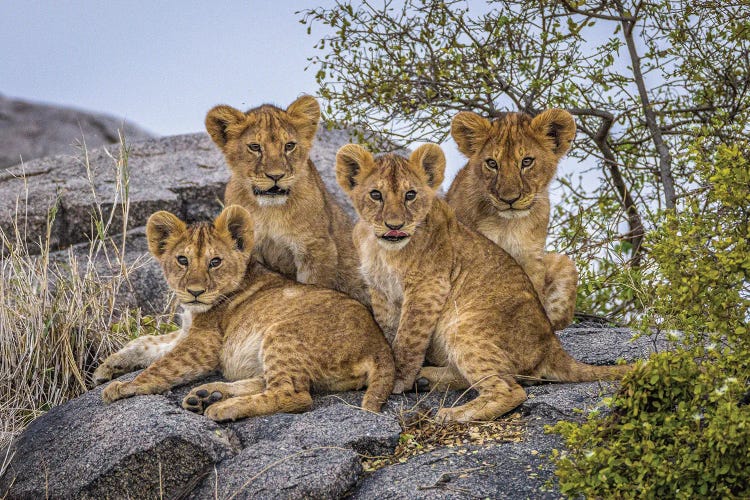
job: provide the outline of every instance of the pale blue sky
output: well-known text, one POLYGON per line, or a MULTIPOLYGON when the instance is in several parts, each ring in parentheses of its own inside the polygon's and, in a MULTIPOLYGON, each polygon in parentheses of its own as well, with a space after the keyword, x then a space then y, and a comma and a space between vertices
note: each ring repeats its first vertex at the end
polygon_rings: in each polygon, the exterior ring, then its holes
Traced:
MULTIPOLYGON (((317 25, 310 37, 295 12, 311 6, 332 5, 334 0, 222 1, 158 1, 33 0, 0 2, 0 91, 3 95, 109 113, 129 120, 157 134, 168 135, 202 131, 205 114, 213 105, 224 103, 243 109, 267 102, 285 106, 303 93, 315 94, 318 88, 312 70, 305 71, 307 59, 315 53, 313 46, 322 33, 323 26, 317 25)), ((446 144, 449 177, 464 164, 463 159, 452 144, 446 144)))

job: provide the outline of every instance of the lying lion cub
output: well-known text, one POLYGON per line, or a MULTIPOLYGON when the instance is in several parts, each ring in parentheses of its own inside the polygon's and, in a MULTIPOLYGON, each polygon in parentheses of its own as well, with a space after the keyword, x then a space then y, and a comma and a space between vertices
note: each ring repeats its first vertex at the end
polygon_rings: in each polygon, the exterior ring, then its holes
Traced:
POLYGON ((446 196, 447 201, 454 209, 459 220, 499 245, 519 263, 530 278, 542 302, 555 330, 563 329, 573 321, 576 298, 577 271, 572 260, 565 255, 545 251, 550 214, 549 185, 555 174, 558 163, 568 150, 576 132, 575 120, 568 112, 560 109, 550 109, 533 118, 523 113, 506 113, 501 117, 491 121, 471 112, 459 112, 451 123, 451 134, 463 154, 468 158, 468 162, 456 176, 446 196))
POLYGON ((327 190, 309 155, 320 117, 319 103, 311 96, 302 96, 284 110, 272 105, 264 105, 244 112, 225 105, 215 106, 206 116, 206 128, 212 139, 224 154, 232 174, 226 188, 225 201, 227 205, 238 204, 250 212, 255 222, 255 257, 270 268, 302 283, 315 284, 343 292, 369 306, 369 298, 359 271, 359 263, 351 240, 352 222, 327 190))
POLYGON ((102 397, 106 403, 134 395, 159 393, 217 371, 232 382, 208 383, 193 389, 183 401, 183 407, 219 421, 233 420, 262 414, 305 411, 312 404, 309 390, 353 390, 368 385, 361 407, 378 412, 393 388, 394 366, 390 348, 366 307, 341 293, 321 287, 296 283, 266 269, 250 259, 253 246, 253 222, 248 212, 240 206, 229 206, 212 224, 204 223, 188 227, 170 212, 157 212, 150 217, 147 226, 149 249, 162 265, 167 281, 184 307, 192 312, 192 325, 176 340, 169 335, 163 342, 172 349, 159 349, 159 337, 142 337, 131 342, 121 351, 109 357, 95 374, 97 378, 112 372, 111 364, 123 370, 123 365, 137 366, 150 357, 158 358, 131 382, 114 381, 103 390, 102 397), (160 357, 153 353, 168 350, 160 357))
POLYGON ((456 379, 479 390, 479 397, 462 406, 440 409, 438 419, 464 421, 493 419, 515 408, 527 398, 525 392, 515 377, 530 377, 554 381, 576 382, 619 377, 630 368, 625 366, 592 366, 577 361, 564 351, 526 274, 510 255, 487 239, 459 224, 453 210, 434 193, 443 179, 445 160, 442 150, 432 143, 417 148, 408 160, 395 155, 385 155, 376 159, 360 146, 351 144, 340 149, 337 155, 337 180, 351 198, 360 218, 355 227, 354 240, 360 254, 364 276, 370 288, 376 318, 392 344, 396 365, 395 393, 411 388, 419 374, 438 387, 442 380, 456 379), (420 369, 425 358, 436 367, 420 369))

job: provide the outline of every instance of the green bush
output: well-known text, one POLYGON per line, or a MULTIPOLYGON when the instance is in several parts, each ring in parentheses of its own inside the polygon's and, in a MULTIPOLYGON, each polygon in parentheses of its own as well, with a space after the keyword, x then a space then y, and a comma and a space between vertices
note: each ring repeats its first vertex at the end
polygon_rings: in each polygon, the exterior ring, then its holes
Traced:
POLYGON ((584 424, 563 422, 553 428, 563 435, 569 450, 554 454, 561 490, 568 495, 582 494, 587 497, 632 498, 750 497, 750 341, 746 327, 750 318, 750 225, 750 144, 712 146, 699 142, 689 154, 696 167, 694 181, 696 195, 682 205, 679 214, 667 213, 665 223, 648 238, 653 263, 639 277, 640 300, 649 307, 642 323, 652 332, 676 332, 675 350, 655 354, 624 379, 611 404, 611 412, 603 416, 592 415, 584 424))

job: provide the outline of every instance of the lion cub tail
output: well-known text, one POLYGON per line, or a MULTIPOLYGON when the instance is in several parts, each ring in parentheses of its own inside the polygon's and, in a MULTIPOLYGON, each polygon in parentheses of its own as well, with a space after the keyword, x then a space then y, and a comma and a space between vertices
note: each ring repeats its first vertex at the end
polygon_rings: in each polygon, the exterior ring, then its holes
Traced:
POLYGON ((395 363, 391 352, 390 347, 384 346, 385 347, 372 357, 372 365, 368 371, 367 376, 367 389, 364 395, 362 403, 363 409, 374 412, 380 412, 382 406, 388 398, 393 389, 395 380, 395 363))
POLYGON ((560 382, 587 382, 601 380, 616 380, 621 378, 633 369, 633 364, 621 365, 606 365, 602 366, 586 364, 575 359, 558 344, 551 352, 542 370, 541 377, 550 380, 560 382))

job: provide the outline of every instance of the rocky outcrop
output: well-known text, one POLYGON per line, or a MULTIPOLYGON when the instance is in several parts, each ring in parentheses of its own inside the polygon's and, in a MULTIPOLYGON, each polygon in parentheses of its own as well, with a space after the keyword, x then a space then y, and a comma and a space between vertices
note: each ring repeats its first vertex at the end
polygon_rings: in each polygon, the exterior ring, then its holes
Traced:
POLYGON ((131 141, 139 141, 152 138, 152 134, 127 121, 103 114, 9 98, 0 95, 0 169, 46 156, 62 154, 77 154, 76 148, 85 143, 88 148, 94 148, 108 144, 119 143, 119 130, 131 141))
MULTIPOLYGON (((121 497, 258 498, 334 498, 347 495, 356 498, 559 498, 548 454, 563 445, 557 436, 545 433, 544 426, 565 419, 581 419, 615 388, 612 383, 548 384, 528 388, 529 399, 516 411, 522 429, 518 438, 509 442, 468 438, 372 471, 363 470, 362 459, 393 454, 410 411, 456 404, 474 396, 456 393, 392 396, 380 415, 358 410, 362 392, 316 395, 313 410, 300 414, 279 414, 220 425, 182 409, 178 404, 191 387, 182 386, 165 395, 139 396, 105 405, 101 401, 101 387, 56 408, 34 421, 10 448, 11 464, 0 480, 0 496, 11 498, 66 497, 85 498, 121 497)), ((610 362, 621 356, 628 360, 644 357, 661 343, 645 338, 630 343, 630 330, 592 327, 566 329, 560 336, 567 349, 578 358, 610 362)))

